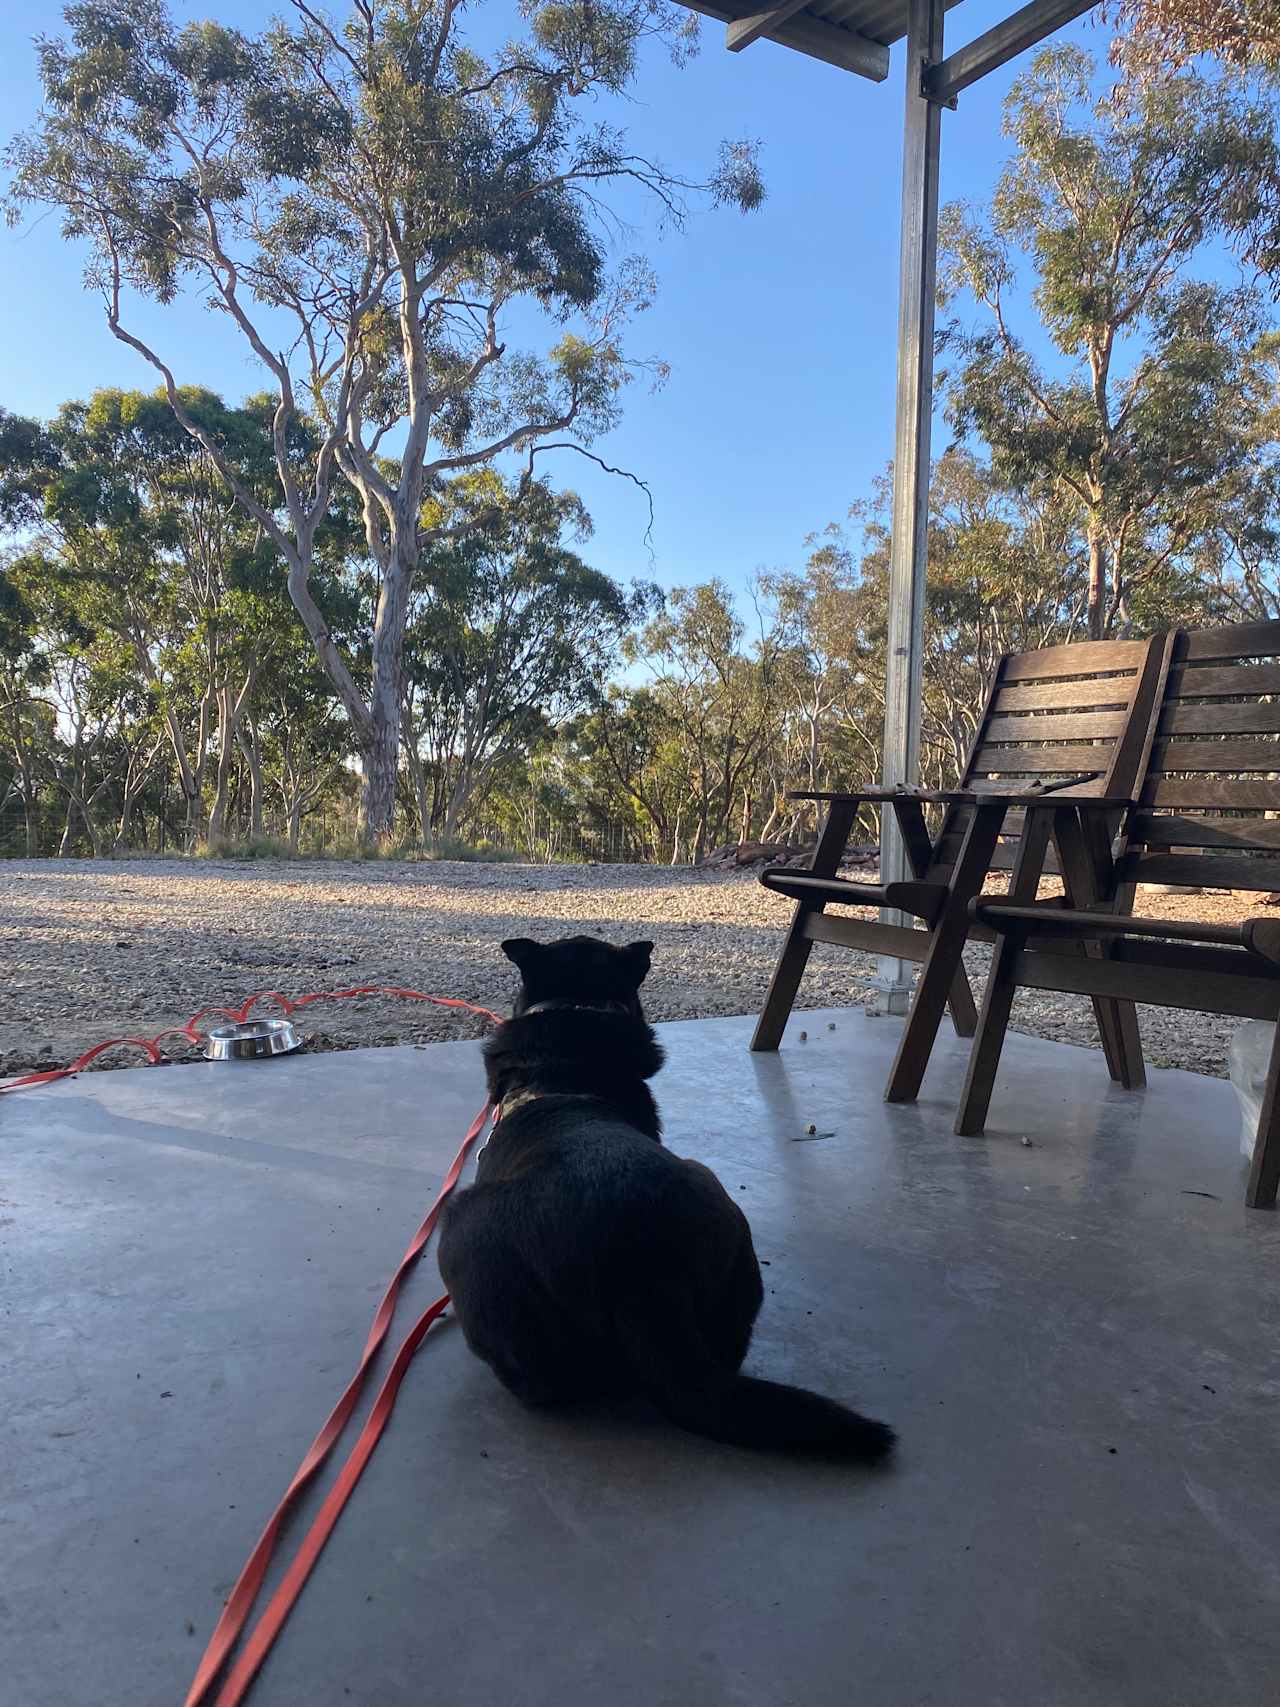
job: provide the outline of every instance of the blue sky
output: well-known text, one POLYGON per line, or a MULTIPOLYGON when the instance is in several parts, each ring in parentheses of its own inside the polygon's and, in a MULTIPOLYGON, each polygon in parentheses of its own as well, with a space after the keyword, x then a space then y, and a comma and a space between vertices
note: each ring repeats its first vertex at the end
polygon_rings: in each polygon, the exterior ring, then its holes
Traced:
MULTIPOLYGON (((671 379, 656 396, 634 386, 622 426, 594 449, 649 481, 654 497, 653 559, 644 541, 648 513, 642 493, 567 454, 546 459, 554 479, 581 492, 596 521, 596 534, 586 553, 599 567, 624 579, 651 575, 670 586, 721 575, 738 587, 756 570, 798 563, 804 538, 865 494, 892 451, 903 48, 895 49, 889 79, 879 86, 763 41, 738 56, 724 52, 722 26, 704 19, 702 52, 683 71, 652 54, 622 117, 638 147, 693 175, 711 168, 721 139, 758 138, 769 195, 763 209, 748 217, 729 211, 699 215, 680 234, 639 227, 620 248, 645 252, 659 275, 658 301, 634 329, 632 347, 670 362, 671 379)), ((107 333, 99 301, 80 288, 80 256, 60 239, 55 216, 0 235, 0 321, 9 333, 0 352, 0 405, 40 416, 100 385, 151 387, 151 370, 107 333)), ((233 399, 262 386, 261 374, 228 327, 195 305, 137 309, 133 320, 171 360, 182 381, 207 385, 233 399)), ((1017 65, 992 75, 943 116, 943 199, 987 197, 1006 154, 999 109, 1017 65)), ((0 15, 0 105, 13 129, 26 124, 39 102, 32 37, 60 32, 60 6, 40 1, 0 15)), ((959 46, 1012 9, 1013 0, 968 0, 949 14, 949 44, 959 46)), ((277 8, 243 0, 209 0, 175 10, 254 30, 277 8)), ((514 6, 491 0, 473 13, 485 31, 514 15, 514 6)), ((1105 36, 1081 23, 1062 33, 1105 53, 1105 36)))

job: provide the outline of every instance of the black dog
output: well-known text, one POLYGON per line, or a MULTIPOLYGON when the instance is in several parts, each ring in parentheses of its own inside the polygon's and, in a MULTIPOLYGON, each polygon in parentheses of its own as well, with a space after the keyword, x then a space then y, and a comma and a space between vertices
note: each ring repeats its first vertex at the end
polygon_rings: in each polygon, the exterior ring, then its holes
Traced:
POLYGON ((520 938, 501 944, 524 980, 512 1016, 484 1047, 489 1089, 503 1113, 478 1164, 477 1185, 454 1196, 442 1217, 438 1262, 469 1346, 517 1397, 537 1406, 644 1394, 677 1425, 714 1439, 743 1446, 817 1452, 868 1462, 884 1457, 894 1443, 891 1429, 808 1391, 739 1375, 764 1291, 747 1220, 710 1169, 663 1149, 658 1114, 646 1081, 662 1066, 663 1054, 643 1016, 637 991, 649 969, 652 944, 642 941, 620 949, 581 935, 547 945, 520 938))

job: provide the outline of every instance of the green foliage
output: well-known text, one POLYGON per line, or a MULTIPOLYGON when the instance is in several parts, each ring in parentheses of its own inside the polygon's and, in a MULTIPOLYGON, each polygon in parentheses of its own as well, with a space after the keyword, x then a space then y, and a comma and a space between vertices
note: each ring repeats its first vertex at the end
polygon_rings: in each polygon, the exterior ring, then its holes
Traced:
POLYGON ((519 857, 513 850, 496 846, 484 839, 473 844, 456 838, 442 837, 431 841, 410 857, 417 857, 430 862, 436 861, 470 863, 512 863, 519 857))
POLYGON ((989 326, 966 335, 954 324, 945 339, 960 361, 948 386, 947 415, 962 434, 986 443, 997 479, 1043 506, 1075 508, 1086 543, 1089 570, 1084 597, 1088 632, 1095 637, 1195 608, 1195 577, 1186 573, 1187 556, 1214 531, 1243 474, 1275 456, 1260 430, 1271 398, 1263 300, 1257 288, 1186 277, 1185 271, 1214 239, 1246 243, 1265 218, 1280 175, 1271 111, 1236 88, 1191 75, 1095 98, 1092 59, 1077 47, 1054 47, 1040 52, 1006 101, 1005 130, 1015 147, 987 213, 952 205, 942 216, 940 287, 944 302, 966 292, 986 310, 989 326), (1022 263, 1031 269, 1032 302, 1062 361, 1039 363, 1012 328, 1010 310, 1022 263))
POLYGON ((1212 56, 1241 74, 1257 70, 1273 74, 1280 66, 1280 9, 1275 0, 1111 0, 1106 9, 1108 19, 1119 27, 1111 49, 1112 61, 1142 82, 1155 81, 1172 70, 1182 70, 1204 56, 1212 56))
POLYGON ((286 860, 298 857, 285 839, 269 835, 253 836, 223 836, 204 840, 193 850, 196 857, 203 859, 233 861, 286 860))
MULTIPOLYGON (((169 749, 186 806, 183 840, 193 843, 207 829, 217 841, 225 834, 236 746, 253 728, 250 703, 308 694, 308 743, 334 746, 332 693, 315 694, 320 674, 281 586, 275 548, 238 506, 205 448, 182 429, 164 397, 109 389, 64 406, 47 425, 8 417, 0 426, 0 489, 22 495, 4 513, 13 543, 0 590, 0 648, 5 658, 5 703, 16 709, 36 691, 58 710, 54 726, 71 730, 70 745, 57 737, 32 749, 15 723, 8 744, 31 760, 31 775, 18 766, 29 807, 39 771, 65 798, 98 852, 105 849, 101 809, 88 813, 91 800, 112 799, 117 842, 126 842, 162 749, 169 749)), ((212 393, 191 391, 183 396, 234 460, 245 480, 270 482, 271 435, 260 408, 229 409, 212 393)), ((319 543, 324 568, 315 588, 330 622, 340 633, 347 596, 328 565, 342 528, 337 517, 319 543)), ((344 731, 337 758, 351 745, 344 731)))
POLYGON ((628 594, 564 544, 566 531, 587 537, 591 521, 577 498, 533 479, 508 484, 490 469, 461 477, 432 500, 430 522, 448 536, 423 562, 423 593, 412 610, 407 638, 404 720, 408 758, 417 791, 419 821, 432 833, 451 837, 473 799, 511 751, 536 745, 551 724, 572 715, 598 692, 619 657, 623 635, 651 609, 653 592, 643 587, 628 594))
POLYGON ((625 649, 626 659, 650 678, 642 688, 614 688, 601 695, 573 732, 576 750, 598 789, 607 789, 625 808, 657 857, 677 857, 683 849, 697 859, 728 834, 735 817, 752 817, 751 787, 779 717, 775 691, 779 638, 776 623, 762 623, 759 635, 748 643, 746 627, 725 584, 715 581, 669 593, 663 607, 625 649))
POLYGON ((411 838, 384 845, 373 844, 367 837, 342 833, 321 843, 293 850, 287 841, 276 837, 228 839, 217 845, 203 844, 197 851, 199 857, 221 859, 299 859, 338 862, 361 862, 427 863, 440 862, 479 863, 512 863, 519 857, 514 851, 482 841, 472 843, 454 838, 440 838, 424 845, 411 838))

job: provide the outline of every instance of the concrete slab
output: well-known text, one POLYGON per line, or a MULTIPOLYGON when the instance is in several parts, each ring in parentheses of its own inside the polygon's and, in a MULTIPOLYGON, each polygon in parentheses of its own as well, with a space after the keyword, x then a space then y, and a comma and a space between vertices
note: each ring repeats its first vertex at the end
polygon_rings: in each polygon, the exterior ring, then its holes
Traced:
MULTIPOLYGON (((1274 1466, 1280 1375, 1280 1218, 1244 1211, 1235 1101, 1225 1083, 1157 1071, 1145 1096, 1111 1089, 1097 1054, 1011 1037, 989 1136, 958 1141, 949 1130, 965 1049, 944 1038, 918 1106, 888 1109, 879 1101, 897 1022, 810 1014, 779 1057, 749 1057, 744 1019, 664 1026, 671 1062, 656 1084, 672 1147, 711 1162, 751 1216, 769 1287, 752 1365, 853 1400, 901 1430, 898 1468, 867 1476, 733 1453, 636 1416, 534 1417, 505 1396, 447 1323, 423 1347, 385 1439, 253 1695, 254 1707, 467 1706, 746 1707, 1003 1707, 1263 1707, 1280 1681, 1280 1482, 1274 1466)), ((111 1072, 0 1101, 3 1411, 0 1438, 0 1702, 13 1707, 175 1707, 229 1587, 296 1462, 353 1367, 375 1301, 481 1096, 478 1047, 457 1043, 215 1067, 111 1072)), ((430 1258, 401 1306, 406 1324, 439 1285, 430 1258)))

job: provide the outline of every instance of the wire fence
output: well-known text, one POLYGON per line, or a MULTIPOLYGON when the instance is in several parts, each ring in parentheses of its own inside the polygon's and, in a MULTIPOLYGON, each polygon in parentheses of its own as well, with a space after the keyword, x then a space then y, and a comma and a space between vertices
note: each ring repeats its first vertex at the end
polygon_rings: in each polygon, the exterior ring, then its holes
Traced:
MULTIPOLYGON (((576 823, 537 808, 520 813, 520 829, 492 820, 468 825, 464 836, 431 843, 429 850, 438 857, 492 857, 532 863, 652 863, 652 855, 631 824, 620 822, 576 823)), ((68 832, 64 810, 38 802, 29 819, 20 801, 0 806, 0 859, 86 857, 95 851, 82 822, 77 817, 68 832)), ((97 824, 99 846, 104 856, 179 856, 204 851, 201 836, 188 833, 179 805, 179 817, 163 809, 135 814, 122 844, 115 825, 97 824)), ((302 857, 345 857, 358 851, 358 822, 353 808, 319 808, 301 823, 297 851, 302 857)), ((238 824, 229 833, 224 843, 229 854, 244 851, 259 857, 288 854, 288 823, 281 816, 265 816, 261 836, 250 836, 238 824)), ((405 854, 425 851, 409 837, 403 845, 405 854)))
POLYGON ((532 812, 519 832, 513 832, 508 825, 480 824, 468 836, 481 850, 489 850, 537 863, 651 863, 652 856, 631 825, 619 822, 571 823, 543 812, 532 812))
MULTIPOLYGON (((92 842, 79 818, 74 819, 68 830, 65 813, 59 808, 39 801, 29 815, 20 803, 0 806, 0 858, 86 856, 93 852, 92 842)), ((122 843, 117 825, 104 823, 96 826, 100 845, 105 855, 119 852, 169 854, 187 852, 187 840, 182 823, 173 823, 164 812, 136 814, 122 843)))

